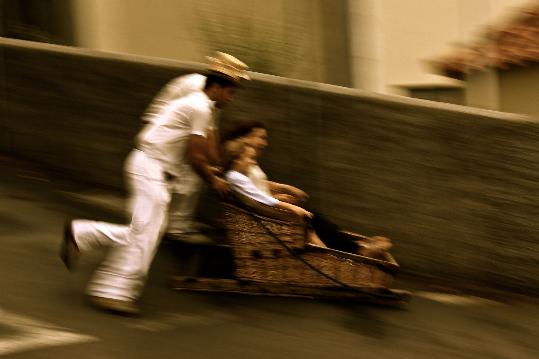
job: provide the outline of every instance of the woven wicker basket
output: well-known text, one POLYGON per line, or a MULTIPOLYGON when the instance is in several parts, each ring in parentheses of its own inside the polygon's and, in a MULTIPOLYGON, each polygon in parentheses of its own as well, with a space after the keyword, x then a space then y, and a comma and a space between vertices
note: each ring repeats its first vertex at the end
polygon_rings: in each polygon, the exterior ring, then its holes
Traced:
MULTIPOLYGON (((264 216, 240 208, 231 204, 224 204, 224 222, 227 232, 227 238, 233 249, 236 268, 235 273, 240 280, 286 284, 331 287, 341 286, 338 282, 357 287, 386 288, 391 284, 392 276, 398 269, 398 265, 390 254, 386 253, 384 259, 379 260, 312 245, 306 243, 306 224, 302 221, 295 220, 289 213, 284 218, 282 213, 271 213, 268 208, 263 208, 264 216), (308 263, 334 280, 330 279, 319 273, 304 262, 308 263), (275 236, 294 252, 293 254, 273 237, 275 236), (281 220, 269 217, 281 216, 281 220)), ((260 208, 256 208, 259 214, 260 208)))

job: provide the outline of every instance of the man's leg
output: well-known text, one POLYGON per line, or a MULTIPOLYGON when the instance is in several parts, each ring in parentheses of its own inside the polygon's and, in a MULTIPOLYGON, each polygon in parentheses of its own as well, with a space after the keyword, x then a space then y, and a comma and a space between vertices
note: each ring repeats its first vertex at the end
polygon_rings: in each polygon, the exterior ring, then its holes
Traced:
POLYGON ((169 209, 169 217, 166 238, 177 242, 182 243, 182 247, 181 274, 191 276, 199 276, 203 263, 203 259, 207 250, 207 246, 215 243, 208 233, 201 233, 201 224, 194 221, 195 213, 201 192, 202 183, 197 177, 195 179, 179 186, 174 188, 182 193, 173 193, 171 203, 169 209))
POLYGON ((103 222, 84 220, 73 220, 71 223, 71 227, 73 232, 73 236, 79 250, 85 251, 101 247, 116 246, 122 246, 128 244, 128 233, 129 227, 125 225, 120 225, 103 222))
POLYGON ((168 218, 167 234, 170 234, 174 236, 180 236, 197 232, 197 230, 194 219, 195 212, 198 202, 200 192, 198 188, 194 188, 191 192, 185 193, 173 193, 169 209, 168 218))
POLYGON ((181 168, 181 175, 171 185, 172 198, 168 213, 168 222, 166 231, 169 238, 186 239, 188 238, 196 240, 200 240, 200 224, 196 223, 194 219, 196 210, 203 184, 201 178, 187 165, 181 168))
POLYGON ((133 211, 131 224, 127 228, 126 234, 127 244, 111 248, 105 260, 96 271, 87 288, 87 293, 92 296, 128 301, 135 301, 140 295, 144 287, 149 269, 155 254, 166 218, 166 212, 169 200, 169 195, 164 182, 137 175, 133 177, 133 211))

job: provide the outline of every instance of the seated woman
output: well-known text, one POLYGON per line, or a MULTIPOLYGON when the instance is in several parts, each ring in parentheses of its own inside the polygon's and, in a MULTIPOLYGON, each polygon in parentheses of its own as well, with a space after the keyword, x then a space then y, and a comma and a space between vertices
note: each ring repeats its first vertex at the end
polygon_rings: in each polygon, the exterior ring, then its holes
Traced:
POLYGON ((266 174, 258 164, 258 160, 268 145, 268 132, 264 123, 260 121, 250 120, 237 122, 224 134, 223 143, 231 141, 239 140, 243 141, 254 148, 256 152, 255 162, 248 170, 247 176, 260 191, 281 201, 290 203, 296 205, 300 205, 308 200, 308 195, 302 190, 294 186, 269 180, 266 174))
POLYGON ((250 166, 256 165, 256 149, 241 140, 227 142, 224 149, 224 164, 225 178, 230 185, 233 191, 248 197, 260 203, 281 209, 287 210, 310 222, 312 229, 308 233, 308 241, 313 244, 323 247, 327 247, 372 257, 378 256, 385 251, 391 248, 391 244, 390 240, 384 237, 375 237, 367 238, 365 242, 361 245, 344 237, 337 226, 320 216, 312 213, 299 206, 279 200, 260 191, 247 176, 250 166))

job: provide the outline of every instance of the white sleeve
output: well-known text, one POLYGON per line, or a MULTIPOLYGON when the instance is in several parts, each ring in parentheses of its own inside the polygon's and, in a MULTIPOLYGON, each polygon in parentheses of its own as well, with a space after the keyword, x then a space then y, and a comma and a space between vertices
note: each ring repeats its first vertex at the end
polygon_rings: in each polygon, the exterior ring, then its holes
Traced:
POLYGON ((195 108, 191 113, 191 134, 200 136, 207 137, 207 130, 213 126, 212 112, 208 110, 201 110, 195 108))
POLYGON ((201 75, 197 74, 190 74, 177 77, 166 84, 165 89, 160 92, 157 97, 158 100, 166 102, 172 101, 188 95, 194 92, 203 90, 205 81, 205 77, 201 75))
POLYGON ((275 198, 267 195, 262 192, 256 188, 251 180, 247 177, 235 171, 230 171, 225 174, 226 179, 229 183, 233 191, 237 192, 250 198, 256 201, 269 206, 275 206, 280 202, 275 198))
POLYGON ((181 97, 177 95, 178 90, 181 86, 184 81, 184 76, 180 76, 168 82, 158 93, 152 100, 142 117, 142 121, 147 122, 153 122, 165 106, 176 98, 181 97))

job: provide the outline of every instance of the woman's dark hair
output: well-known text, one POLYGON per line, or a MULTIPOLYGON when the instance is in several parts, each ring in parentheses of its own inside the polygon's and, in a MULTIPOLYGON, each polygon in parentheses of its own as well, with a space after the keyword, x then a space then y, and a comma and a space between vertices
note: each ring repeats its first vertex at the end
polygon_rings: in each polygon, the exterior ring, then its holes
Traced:
POLYGON ((234 141, 229 141, 224 145, 223 158, 223 168, 224 172, 230 170, 235 161, 239 159, 246 152, 247 148, 252 147, 250 145, 241 140, 232 140, 234 141))
POLYGON ((255 129, 266 129, 264 122, 253 120, 249 121, 237 122, 231 127, 229 131, 227 131, 223 138, 223 141, 232 141, 246 136, 250 133, 255 129))
POLYGON ((207 89, 214 84, 215 84, 219 85, 223 87, 239 87, 239 84, 235 81, 227 76, 216 73, 215 73, 210 72, 206 74, 206 80, 204 90, 208 90, 207 89))

